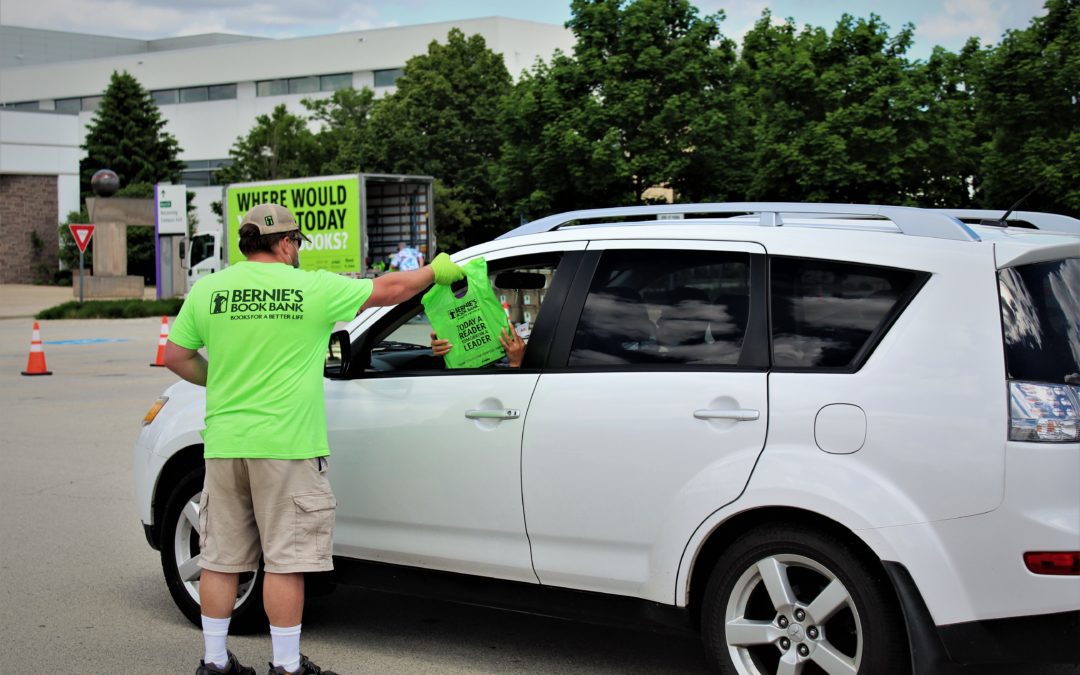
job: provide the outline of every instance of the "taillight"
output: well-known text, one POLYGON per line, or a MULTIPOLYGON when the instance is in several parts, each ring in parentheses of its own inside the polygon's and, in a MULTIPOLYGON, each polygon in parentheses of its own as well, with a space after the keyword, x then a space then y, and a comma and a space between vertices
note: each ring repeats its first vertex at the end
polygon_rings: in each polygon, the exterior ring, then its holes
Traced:
POLYGON ((1035 442, 1080 442, 1080 387, 1064 385, 1009 381, 1010 417, 1009 440, 1035 442))
POLYGON ((1048 575, 1080 576, 1080 551, 1070 551, 1066 552, 1026 552, 1023 557, 1027 569, 1035 574, 1048 575))

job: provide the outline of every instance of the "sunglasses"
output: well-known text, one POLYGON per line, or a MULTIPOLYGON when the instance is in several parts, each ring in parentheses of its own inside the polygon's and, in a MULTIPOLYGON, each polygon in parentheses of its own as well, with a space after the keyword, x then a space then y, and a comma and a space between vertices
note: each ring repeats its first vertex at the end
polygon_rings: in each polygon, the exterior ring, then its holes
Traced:
POLYGON ((302 238, 298 235, 293 234, 287 237, 298 249, 302 247, 303 243, 302 238))

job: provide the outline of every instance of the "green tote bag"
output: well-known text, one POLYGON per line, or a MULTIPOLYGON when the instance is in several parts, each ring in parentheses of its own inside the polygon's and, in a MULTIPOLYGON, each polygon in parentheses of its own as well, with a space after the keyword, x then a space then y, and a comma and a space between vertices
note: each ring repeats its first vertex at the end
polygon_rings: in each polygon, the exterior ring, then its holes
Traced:
POLYGON ((423 296, 422 304, 434 331, 439 339, 448 339, 454 348, 444 356, 447 368, 478 368, 503 358, 506 354, 499 341, 500 331, 507 326, 506 315, 492 288, 488 277, 486 261, 481 256, 461 266, 467 282, 466 291, 455 293, 450 286, 436 285, 423 296))

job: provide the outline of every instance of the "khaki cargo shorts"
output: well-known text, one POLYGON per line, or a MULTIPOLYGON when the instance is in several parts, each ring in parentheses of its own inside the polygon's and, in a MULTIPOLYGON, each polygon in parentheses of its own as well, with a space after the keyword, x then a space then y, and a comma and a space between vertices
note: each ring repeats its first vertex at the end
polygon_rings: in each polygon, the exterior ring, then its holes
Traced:
POLYGON ((207 459, 204 489, 200 497, 199 523, 201 554, 200 566, 204 569, 226 573, 256 571, 262 555, 265 572, 276 573, 319 572, 333 569, 331 549, 336 503, 326 472, 327 458, 314 458, 302 460, 245 459, 207 459))

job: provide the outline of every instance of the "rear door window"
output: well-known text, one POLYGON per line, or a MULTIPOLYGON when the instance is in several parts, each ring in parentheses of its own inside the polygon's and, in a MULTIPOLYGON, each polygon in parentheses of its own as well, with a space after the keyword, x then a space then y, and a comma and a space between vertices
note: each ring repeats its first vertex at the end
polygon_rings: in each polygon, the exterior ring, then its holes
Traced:
POLYGON ((1021 266, 998 271, 1007 371, 1010 379, 1080 385, 1080 257, 1021 266))
POLYGON ((750 254, 741 252, 672 250, 606 250, 603 254, 591 285, 575 334, 569 360, 570 367, 621 367, 645 364, 692 365, 737 365, 742 348, 749 308, 750 254))
POLYGON ((773 366, 777 368, 850 370, 858 368, 902 309, 930 275, 922 272, 832 261, 783 257, 773 257, 770 262, 772 349, 773 366))

